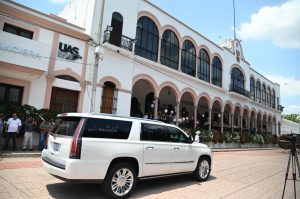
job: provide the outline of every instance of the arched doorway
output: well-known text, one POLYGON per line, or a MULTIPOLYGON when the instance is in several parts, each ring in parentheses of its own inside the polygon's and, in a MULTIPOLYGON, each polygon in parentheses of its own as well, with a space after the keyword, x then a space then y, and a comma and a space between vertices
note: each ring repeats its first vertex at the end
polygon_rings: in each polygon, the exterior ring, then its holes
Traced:
POLYGON ((267 122, 268 119, 266 114, 264 114, 263 117, 263 131, 261 132, 266 133, 267 132, 267 128, 268 120, 267 122))
POLYGON ((180 100, 180 119, 183 121, 179 124, 181 127, 192 128, 193 126, 195 121, 194 118, 194 101, 192 96, 189 92, 185 92, 182 96, 180 100))
POLYGON ((114 12, 112 16, 112 19, 111 24, 112 30, 110 34, 110 43, 116 46, 121 46, 122 35, 123 23, 123 18, 121 14, 117 12, 114 12))
POLYGON ((221 116, 222 105, 220 101, 218 100, 214 101, 214 102, 212 106, 211 125, 212 129, 219 130, 221 130, 221 118, 222 114, 221 116))
POLYGON ((262 133, 263 131, 262 126, 263 128, 262 123, 262 116, 261 112, 258 112, 257 117, 257 132, 262 133))
POLYGON ((104 84, 102 94, 102 100, 101 109, 101 113, 116 114, 117 107, 117 98, 118 92, 117 94, 116 86, 113 82, 107 81, 104 84))
POLYGON ((203 129, 209 129, 209 101, 206 97, 202 97, 199 99, 198 106, 198 111, 197 116, 198 124, 198 128, 203 129))
POLYGON ((141 79, 136 82, 133 86, 132 90, 131 111, 130 115, 133 117, 143 117, 151 119, 154 119, 154 113, 155 103, 153 86, 149 81, 141 79))
POLYGON ((234 128, 233 126, 234 131, 239 132, 241 131, 241 108, 238 106, 236 106, 234 112, 234 128))
POLYGON ((242 129, 243 127, 242 131, 246 131, 249 132, 249 119, 248 121, 249 116, 249 112, 247 108, 244 108, 243 112, 242 121, 242 129))
POLYGON ((232 108, 231 104, 226 104, 224 110, 224 114, 223 118, 224 124, 224 131, 232 131, 232 116, 231 118, 232 112, 232 108))
POLYGON ((255 112, 253 111, 251 111, 250 118, 250 133, 252 133, 252 134, 256 132, 255 119, 255 112))
POLYGON ((161 121, 168 123, 175 123, 176 121, 176 116, 177 102, 176 104, 177 94, 176 92, 172 87, 168 86, 164 86, 166 87, 162 88, 159 94, 160 103, 159 104, 158 116, 161 121))

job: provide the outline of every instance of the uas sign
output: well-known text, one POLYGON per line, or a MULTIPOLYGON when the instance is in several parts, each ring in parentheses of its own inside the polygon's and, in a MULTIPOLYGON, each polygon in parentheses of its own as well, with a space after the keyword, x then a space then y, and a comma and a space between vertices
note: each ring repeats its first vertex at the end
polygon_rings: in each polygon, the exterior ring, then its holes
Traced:
POLYGON ((57 56, 61 58, 74 61, 78 59, 82 59, 82 58, 79 54, 79 48, 77 47, 72 47, 71 45, 62 43, 61 41, 59 44, 59 48, 57 56))

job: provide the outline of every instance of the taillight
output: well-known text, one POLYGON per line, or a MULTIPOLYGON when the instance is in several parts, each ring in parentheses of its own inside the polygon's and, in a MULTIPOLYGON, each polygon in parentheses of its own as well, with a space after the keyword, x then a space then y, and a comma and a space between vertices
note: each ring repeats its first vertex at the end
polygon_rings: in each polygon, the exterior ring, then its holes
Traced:
POLYGON ((80 159, 81 154, 81 150, 82 140, 79 136, 80 136, 80 132, 84 122, 84 119, 81 119, 76 129, 74 136, 72 140, 70 154, 70 158, 75 159, 80 159))

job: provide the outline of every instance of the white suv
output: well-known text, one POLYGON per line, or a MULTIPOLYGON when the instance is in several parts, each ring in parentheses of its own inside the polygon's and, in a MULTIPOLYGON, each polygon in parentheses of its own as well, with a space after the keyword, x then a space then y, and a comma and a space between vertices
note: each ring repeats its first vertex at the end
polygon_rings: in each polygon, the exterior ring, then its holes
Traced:
POLYGON ((52 129, 48 138, 47 148, 42 151, 42 159, 45 170, 51 174, 61 179, 70 180, 94 180, 102 182, 104 192, 109 196, 115 198, 126 198, 133 190, 138 179, 188 173, 192 174, 196 180, 203 181, 208 178, 211 170, 212 157, 212 153, 210 148, 203 144, 193 142, 192 139, 176 126, 157 121, 100 114, 69 113, 59 115, 55 124, 52 129))

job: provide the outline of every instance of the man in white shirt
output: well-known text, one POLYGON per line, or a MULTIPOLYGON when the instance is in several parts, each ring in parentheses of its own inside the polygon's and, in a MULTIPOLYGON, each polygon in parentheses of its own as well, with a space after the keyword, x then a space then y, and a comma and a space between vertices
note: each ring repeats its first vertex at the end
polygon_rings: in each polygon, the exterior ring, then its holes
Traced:
POLYGON ((22 125, 21 122, 20 118, 19 120, 16 113, 13 113, 13 117, 8 120, 7 124, 7 128, 6 130, 8 135, 7 135, 5 144, 3 150, 7 150, 9 142, 9 141, 12 137, 13 143, 13 151, 17 150, 16 149, 16 137, 19 132, 20 129, 22 125))

